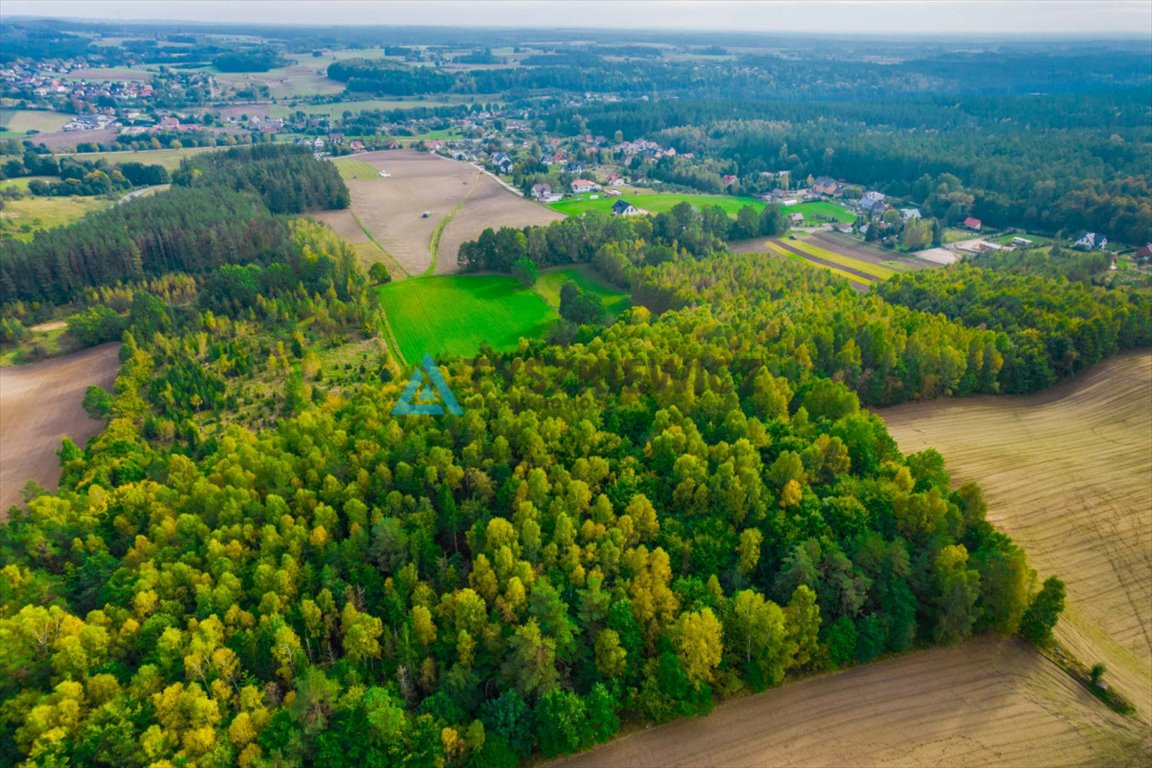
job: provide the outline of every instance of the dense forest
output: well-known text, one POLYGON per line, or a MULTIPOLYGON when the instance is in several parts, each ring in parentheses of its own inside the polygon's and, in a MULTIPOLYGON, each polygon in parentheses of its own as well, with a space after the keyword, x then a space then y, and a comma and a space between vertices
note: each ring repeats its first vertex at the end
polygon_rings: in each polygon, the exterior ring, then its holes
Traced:
POLYGON ((0 248, 0 282, 6 301, 14 300, 65 303, 77 297, 85 288, 130 281, 171 272, 201 274, 223 264, 268 260, 283 249, 288 237, 287 223, 275 213, 347 206, 348 192, 335 168, 291 147, 236 148, 210 160, 208 154, 187 162, 173 176, 173 189, 97 212, 72 225, 40 232, 28 243, 6 239, 0 248))
MULTIPOLYGON (((638 305, 607 328, 585 327, 570 344, 527 343, 515 352, 441 361, 465 412, 460 417, 393 417, 389 412, 405 379, 386 355, 350 375, 320 362, 323 350, 374 329, 377 310, 347 246, 316 225, 295 223, 276 263, 217 266, 189 299, 170 304, 149 290, 132 294, 116 396, 91 398, 111 422, 85 450, 65 442, 61 492, 39 493, 0 530, 2 560, 0 756, 42 765, 67 758, 88 764, 510 766, 531 755, 557 756, 611 737, 626 719, 660 721, 709 711, 714 698, 924 645, 957 642, 977 632, 1024 633, 1042 641, 1056 620, 1058 581, 1039 589, 1020 549, 989 525, 977 486, 953 487, 938 453, 903 454, 862 404, 997 389, 1014 329, 977 328, 857 293, 831 274, 760 255, 694 254, 681 247, 678 211, 659 223, 584 217, 537 230, 550 263, 561 263, 578 243, 596 237, 594 264, 631 287, 638 305)), ((986 285, 991 292, 1055 290, 1041 282, 986 285)), ((523 230, 503 230, 490 237, 528 240, 523 230)))

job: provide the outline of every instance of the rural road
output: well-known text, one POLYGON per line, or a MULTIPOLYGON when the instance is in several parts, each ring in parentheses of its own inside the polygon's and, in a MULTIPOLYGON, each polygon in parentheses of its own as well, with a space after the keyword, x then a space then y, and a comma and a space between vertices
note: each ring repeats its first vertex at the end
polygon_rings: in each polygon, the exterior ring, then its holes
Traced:
POLYGON ((102 423, 88 417, 81 404, 88 385, 112 386, 119 365, 118 342, 85 350, 66 356, 26 365, 0 368, 0 519, 4 519, 7 508, 22 501, 22 490, 27 480, 36 480, 49 489, 55 489, 60 473, 57 452, 64 436, 71 437, 80 447, 101 429, 102 423))

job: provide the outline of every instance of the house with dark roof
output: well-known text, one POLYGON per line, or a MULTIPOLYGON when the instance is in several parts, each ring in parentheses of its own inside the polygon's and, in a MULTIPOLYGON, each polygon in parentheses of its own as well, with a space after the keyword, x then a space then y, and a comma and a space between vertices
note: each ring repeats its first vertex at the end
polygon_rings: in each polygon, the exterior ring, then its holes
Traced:
POLYGON ((1090 232, 1084 232, 1074 240, 1074 247, 1083 250, 1103 250, 1107 244, 1107 238, 1098 233, 1090 232))
POLYGON ((640 210, 635 207, 627 201, 623 199, 619 199, 614 204, 611 209, 612 214, 622 216, 631 216, 640 214, 640 210))
POLYGON ((1133 260, 1142 262, 1147 261, 1152 261, 1152 241, 1142 246, 1135 251, 1133 255, 1133 260))

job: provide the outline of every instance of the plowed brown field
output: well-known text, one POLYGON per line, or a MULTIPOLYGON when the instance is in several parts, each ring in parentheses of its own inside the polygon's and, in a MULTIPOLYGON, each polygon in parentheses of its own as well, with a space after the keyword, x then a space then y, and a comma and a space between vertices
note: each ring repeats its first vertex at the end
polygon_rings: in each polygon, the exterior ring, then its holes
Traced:
POLYGON ((1022 545, 1040 576, 1058 575, 1067 583, 1067 607, 1055 634, 1085 664, 1103 661, 1108 667, 1107 680, 1135 704, 1143 721, 1152 723, 1152 353, 1116 357, 1044 393, 1027 397, 991 397, 906 405, 880 411, 894 437, 906 453, 932 447, 941 452, 956 482, 975 480, 983 486, 989 506, 988 519, 1022 545))
POLYGON ((0 520, 9 507, 22 501, 22 490, 27 480, 35 480, 50 489, 55 488, 60 472, 57 454, 64 436, 68 436, 81 446, 101 428, 101 422, 89 418, 81 405, 88 385, 98 385, 110 388, 117 372, 119 344, 108 344, 58 358, 31 364, 0 369, 0 520))

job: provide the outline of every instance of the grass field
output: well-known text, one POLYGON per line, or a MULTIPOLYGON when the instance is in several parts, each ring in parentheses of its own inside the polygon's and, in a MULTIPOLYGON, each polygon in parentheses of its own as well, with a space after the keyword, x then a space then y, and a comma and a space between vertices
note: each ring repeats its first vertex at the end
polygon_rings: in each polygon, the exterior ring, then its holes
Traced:
POLYGON ((704 195, 661 193, 647 193, 625 194, 620 197, 604 197, 601 192, 598 199, 591 199, 587 195, 551 204, 550 208, 566 215, 576 215, 595 210, 608 212, 617 200, 624 199, 640 209, 654 213, 669 212, 677 203, 686 202, 697 207, 709 205, 718 205, 733 217, 743 206, 750 205, 760 212, 765 206, 764 202, 752 198, 721 195, 704 195))
POLYGON ((0 212, 0 230, 4 237, 11 237, 17 240, 30 240, 35 231, 52 228, 70 223, 79 219, 88 213, 109 207, 113 203, 105 198, 81 197, 27 197, 22 199, 5 201, 4 209, 0 212))
POLYGON ((575 265, 549 269, 540 273, 536 284, 532 288, 555 309, 559 309, 559 299, 561 287, 569 280, 573 281, 584 291, 590 292, 600 297, 606 310, 614 317, 630 307, 629 295, 609 284, 588 265, 575 265))
POLYGON ((22 177, 0 180, 0 189, 7 189, 12 188, 19 189, 23 191, 27 190, 30 182, 34 180, 39 180, 47 182, 60 180, 58 176, 32 176, 30 177, 22 177))
POLYGON ((507 276, 428 276, 380 286, 379 295, 392 333, 406 362, 413 363, 429 353, 437 360, 443 357, 473 355, 485 341, 498 350, 515 349, 521 337, 534 338, 542 336, 559 317, 540 295, 507 276))
POLYGON ((380 178, 380 171, 375 167, 368 163, 347 157, 333 159, 332 161, 337 167, 342 178, 346 180, 352 180, 356 179, 365 180, 380 178))
POLYGON ((204 152, 214 151, 223 148, 213 147, 189 147, 180 149, 167 149, 140 151, 79 153, 74 156, 78 159, 87 160, 106 159, 111 164, 116 164, 130 162, 161 165, 170 171, 178 168, 182 159, 204 152))
POLYGON ((843 223, 853 223, 856 219, 856 214, 839 205, 823 201, 815 201, 782 208, 786 214, 799 213, 805 216, 804 226, 814 222, 808 220, 813 219, 819 220, 828 219, 843 223))
POLYGON ((544 335, 558 319, 560 288, 569 280, 600 297, 608 313, 613 317, 630 307, 629 296, 608 284, 586 264, 549 269, 541 273, 535 286, 527 289, 511 277, 494 275, 426 276, 391 283, 380 288, 380 298, 388 319, 389 333, 397 344, 405 361, 412 363, 427 354, 439 356, 473 355, 485 341, 498 350, 514 349, 522 338, 538 338, 544 335))
POLYGON ((58 112, 50 111, 10 109, 0 109, 0 126, 11 132, 21 134, 31 130, 47 133, 59 131, 70 121, 72 116, 58 112))
POLYGON ((909 452, 931 447, 941 451, 955 482, 979 481, 988 501, 988 520, 1021 544, 1041 579, 1058 574, 1067 584, 1066 608, 1055 636, 1085 664, 1106 663, 1106 681, 1136 705, 1138 715, 1146 724, 1152 720, 1152 526, 1148 523, 1152 504, 1152 354, 1145 352, 1114 358, 1046 392, 1026 397, 990 397, 905 405, 879 411, 902 450, 909 452))

